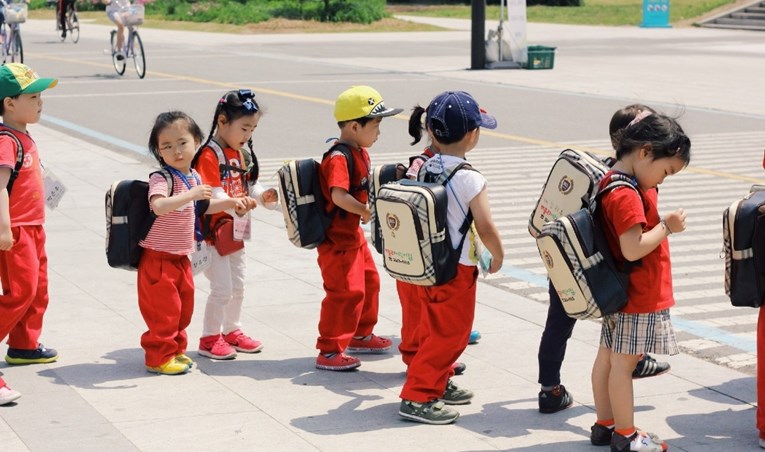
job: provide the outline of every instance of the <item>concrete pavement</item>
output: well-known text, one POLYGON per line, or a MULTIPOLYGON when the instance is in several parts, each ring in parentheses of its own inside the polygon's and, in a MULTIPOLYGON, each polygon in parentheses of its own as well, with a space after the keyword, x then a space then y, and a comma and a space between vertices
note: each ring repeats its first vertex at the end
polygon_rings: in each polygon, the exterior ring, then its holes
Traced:
MULTIPOLYGON (((188 375, 169 377, 146 373, 138 338, 145 328, 136 303, 135 274, 109 268, 105 262, 103 195, 113 180, 146 176, 153 166, 148 161, 102 148, 39 125, 30 127, 46 163, 65 183, 69 191, 56 211, 49 212, 47 226, 50 261, 51 299, 42 341, 60 351, 61 359, 54 364, 20 367, 0 366, 5 379, 24 395, 16 404, 0 407, 0 451, 167 451, 419 449, 424 450, 596 450, 588 442, 589 427, 595 420, 589 377, 599 338, 599 323, 581 321, 575 330, 563 369, 563 381, 577 400, 573 408, 549 416, 537 413, 536 352, 547 306, 480 283, 475 325, 484 334, 481 343, 468 347, 463 358, 469 369, 454 381, 476 392, 474 403, 457 408, 463 414, 454 426, 425 426, 400 420, 396 413, 405 372, 398 353, 364 358, 359 371, 339 374, 314 369, 316 328, 323 290, 314 252, 295 248, 287 241, 280 213, 256 209, 253 240, 248 245, 248 280, 243 329, 266 344, 262 353, 216 363, 193 354, 208 286, 204 277, 197 278, 197 311, 189 331, 191 354, 198 363, 188 375)), ((579 51, 592 55, 567 58, 568 49, 558 41, 528 38, 536 43, 559 46, 555 71, 461 71, 452 59, 446 76, 495 83, 546 83, 571 92, 603 90, 603 95, 627 97, 626 85, 642 94, 653 76, 656 90, 638 100, 679 100, 668 95, 683 92, 692 108, 720 109, 751 117, 763 116, 755 96, 737 96, 711 88, 698 73, 696 48, 712 40, 730 43, 742 36, 729 31, 685 29, 661 30, 687 50, 664 58, 646 54, 646 64, 615 61, 607 39, 629 42, 638 31, 621 28, 582 27, 573 30, 592 34, 592 45, 579 51), (591 72, 614 80, 613 85, 593 86, 586 77, 591 72), (672 66, 672 72, 662 72, 661 60, 672 66)), ((758 450, 754 424, 755 386, 753 377, 685 355, 668 358, 674 369, 665 376, 635 382, 636 423, 666 439, 674 451, 758 450)), ((382 283, 378 334, 397 338, 400 326, 400 311, 393 282, 380 266, 382 283)), ((730 67, 755 68, 765 62, 741 51, 714 72, 737 90, 755 80, 737 78, 730 67)), ((400 54, 395 59, 413 69, 429 65, 400 54)), ((568 27, 530 25, 530 30, 572 31, 568 27)), ((263 174, 272 174, 278 161, 265 161, 263 174)), ((451 39, 464 43, 465 33, 450 32, 451 39)), ((763 46, 747 44, 754 54, 765 53, 763 46)), ((387 64, 369 59, 370 67, 387 64)))

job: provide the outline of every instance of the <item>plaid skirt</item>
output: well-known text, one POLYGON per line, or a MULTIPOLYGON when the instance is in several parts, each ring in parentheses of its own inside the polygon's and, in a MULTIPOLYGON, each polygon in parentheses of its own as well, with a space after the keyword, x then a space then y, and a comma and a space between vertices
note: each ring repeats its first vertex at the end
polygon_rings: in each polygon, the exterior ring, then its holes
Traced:
POLYGON ((607 348, 616 353, 635 355, 645 353, 668 355, 675 355, 679 353, 674 330, 670 319, 669 308, 658 312, 637 314, 619 312, 603 317, 602 324, 600 346, 607 348))

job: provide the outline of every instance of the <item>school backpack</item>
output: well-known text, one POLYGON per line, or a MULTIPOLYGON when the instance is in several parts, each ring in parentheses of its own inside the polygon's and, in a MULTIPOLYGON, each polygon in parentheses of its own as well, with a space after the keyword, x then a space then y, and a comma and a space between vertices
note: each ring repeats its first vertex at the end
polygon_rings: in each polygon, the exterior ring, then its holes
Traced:
POLYGON ((630 262, 620 269, 616 264, 599 221, 596 214, 600 197, 618 187, 625 186, 637 190, 631 178, 621 174, 611 174, 609 184, 602 190, 597 192, 592 205, 545 224, 536 239, 538 250, 553 286, 559 296, 565 311, 570 317, 578 319, 598 318, 618 311, 626 304, 629 279, 628 267, 636 265, 630 262))
POLYGON ((7 136, 11 138, 16 148, 16 161, 7 184, 6 188, 9 196, 14 182, 18 176, 23 164, 24 157, 25 153, 21 143, 19 139, 11 132, 7 130, 0 130, 0 136, 7 136))
POLYGON ((765 186, 754 185, 747 196, 732 203, 723 213, 723 252, 725 260, 725 290, 733 306, 754 307, 762 306, 765 290, 765 186))
POLYGON ((562 151, 551 169, 540 196, 530 217, 528 228, 531 235, 537 237, 545 224, 589 206, 597 191, 598 184, 609 169, 609 164, 586 152, 570 149, 562 151))
POLYGON ((455 277, 460 254, 472 220, 472 214, 469 210, 459 230, 462 237, 456 250, 452 245, 447 220, 448 199, 446 186, 456 173, 463 168, 473 170, 469 164, 461 163, 449 171, 436 175, 421 171, 419 181, 405 179, 383 185, 379 190, 374 206, 375 214, 380 220, 381 229, 383 262, 387 272, 395 279, 412 284, 424 286, 438 286, 446 283, 455 277))
MULTIPOLYGON (((280 195, 282 202, 282 211, 289 240, 296 246, 300 248, 311 249, 315 248, 324 241, 326 232, 335 214, 346 215, 344 210, 336 208, 327 214, 325 207, 326 203, 320 185, 319 162, 311 158, 288 162, 278 170, 280 195)), ((327 158, 335 151, 341 152, 347 161, 349 177, 352 177, 354 169, 352 151, 346 144, 336 143, 327 152, 323 154, 322 161, 327 158)), ((350 193, 367 189, 366 185, 350 186, 350 193)))
MULTIPOLYGON (((137 270, 143 249, 138 244, 147 236, 156 218, 150 209, 148 197, 149 184, 145 181, 139 180, 120 180, 113 183, 110 189, 106 192, 105 201, 106 225, 106 255, 109 266, 129 270, 137 270)), ((174 192, 174 179, 168 170, 164 169, 150 174, 161 173, 168 182, 169 190, 168 197, 174 192)))

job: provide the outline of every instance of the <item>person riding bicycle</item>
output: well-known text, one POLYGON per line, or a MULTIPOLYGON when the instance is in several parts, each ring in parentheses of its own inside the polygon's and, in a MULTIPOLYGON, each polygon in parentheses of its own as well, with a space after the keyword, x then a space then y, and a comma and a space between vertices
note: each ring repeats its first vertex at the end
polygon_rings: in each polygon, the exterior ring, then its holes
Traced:
POLYGON ((62 31, 61 36, 62 39, 65 39, 67 35, 66 16, 67 11, 71 8, 73 9, 76 0, 57 0, 57 10, 59 25, 62 31))
MULTIPOLYGON (((125 58, 124 47, 124 31, 125 27, 123 14, 126 9, 130 7, 131 3, 130 0, 101 0, 106 6, 106 13, 108 17, 117 27, 117 48, 118 50, 116 56, 118 60, 122 60, 125 58)), ((137 3, 143 3, 141 2, 137 0, 137 3)))
MULTIPOLYGON (((29 0, 13 1, 15 0, 0 0, 0 28, 5 25, 5 7, 12 3, 29 3, 29 0)), ((2 35, 0 35, 0 44, 3 43, 2 39, 2 35)))

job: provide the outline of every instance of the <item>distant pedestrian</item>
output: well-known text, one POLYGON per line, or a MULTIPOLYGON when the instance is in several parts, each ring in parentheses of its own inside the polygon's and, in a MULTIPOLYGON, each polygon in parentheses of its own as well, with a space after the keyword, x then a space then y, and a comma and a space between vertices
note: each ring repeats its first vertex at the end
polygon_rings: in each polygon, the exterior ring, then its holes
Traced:
POLYGON ((619 187, 600 197, 599 217, 610 248, 618 265, 641 261, 629 271, 628 302, 620 312, 603 317, 600 346, 592 371, 592 383, 597 422, 592 427, 591 442, 596 445, 610 445, 612 451, 662 451, 668 448, 656 435, 636 429, 634 422, 633 372, 643 353, 652 353, 673 355, 679 353, 669 311, 674 302, 668 236, 685 230, 685 212, 680 208, 660 218, 658 208, 658 187, 666 177, 677 173, 687 166, 690 160, 691 142, 675 119, 644 109, 616 137, 616 162, 600 184, 602 190, 610 181, 610 174, 617 173, 632 178, 635 188, 619 187))
POLYGON ((340 129, 340 136, 319 166, 321 191, 326 201, 326 211, 333 215, 323 243, 318 246, 318 261, 324 284, 325 296, 322 301, 316 348, 320 351, 316 361, 316 368, 335 371, 354 369, 360 366, 360 360, 344 352, 383 353, 390 349, 392 340, 372 334, 377 321, 380 279, 359 222, 366 224, 370 219, 371 211, 368 205, 369 176, 371 163, 367 149, 379 138, 381 119, 401 113, 402 109, 386 107, 379 92, 368 86, 353 86, 340 94, 335 103, 334 116, 340 129), (346 153, 336 148, 338 144, 350 152, 351 165, 346 157, 346 153), (349 167, 353 167, 353 173, 349 175, 349 167))
MULTIPOLYGON (((538 394, 538 408, 541 413, 554 413, 570 407, 573 403, 573 396, 561 382, 561 369, 565 356, 568 341, 571 335, 577 320, 568 316, 554 287, 550 283, 549 290, 550 303, 545 326, 540 342, 538 354, 540 390, 538 394)), ((613 115, 609 124, 609 134, 611 139, 612 147, 616 148, 618 134, 639 114, 644 111, 654 112, 649 106, 634 104, 617 110, 613 115)), ((641 358, 633 371, 633 378, 637 379, 665 374, 671 368, 667 362, 658 362, 646 352, 641 358)), ((611 165, 614 159, 609 158, 611 165)))
POLYGON ((479 255, 477 248, 477 238, 481 240, 492 256, 488 271, 495 274, 503 264, 504 254, 501 239, 491 216, 486 179, 477 171, 471 168, 458 169, 466 163, 466 154, 475 148, 479 140, 480 128, 496 129, 496 119, 479 108, 477 101, 469 93, 448 91, 440 94, 432 100, 426 109, 415 110, 418 121, 424 112, 426 129, 440 152, 425 163, 418 176, 419 180, 445 183, 448 197, 447 220, 451 245, 455 249, 462 245, 455 278, 440 286, 417 286, 416 294, 420 301, 421 312, 418 328, 419 346, 409 365, 405 382, 400 395, 399 415, 406 419, 429 424, 450 424, 459 417, 459 412, 444 405, 468 404, 473 397, 473 392, 458 387, 450 379, 453 364, 467 346, 474 318, 479 255), (460 229, 470 214, 474 220, 466 232, 460 229))
MULTIPOLYGON (((49 300, 45 226, 45 190, 37 145, 27 131, 27 125, 39 122, 42 110, 42 91, 57 86, 57 79, 40 77, 28 66, 17 63, 0 65, 0 114, 3 120, 0 130, 12 134, 14 138, 0 134, 0 281, 2 288, 0 295, 0 340, 7 337, 8 349, 5 361, 12 365, 54 362, 59 358, 56 350, 44 347, 38 340, 42 331, 43 319, 49 300), (21 144, 23 156, 20 162, 17 143, 21 144)), ((20 393, 9 388, 0 377, 0 406, 10 403, 21 397, 20 393)))
POLYGON ((196 217, 200 214, 211 214, 232 208, 239 212, 247 211, 245 199, 212 199, 212 187, 202 184, 197 172, 191 168, 192 159, 203 138, 201 130, 191 117, 182 112, 172 111, 158 115, 149 138, 149 150, 171 178, 158 171, 150 176, 148 196, 151 210, 157 217, 145 239, 139 243, 143 251, 138 267, 137 283, 139 308, 148 328, 141 338, 141 344, 145 352, 145 364, 149 372, 172 375, 186 373, 194 363, 186 354, 187 344, 186 329, 190 322, 194 306, 194 281, 189 256, 195 251, 195 231, 196 217))
POLYGON ((259 204, 272 208, 277 207, 278 193, 274 188, 266 189, 258 183, 258 167, 252 144, 252 134, 258 126, 262 113, 253 92, 247 89, 226 92, 216 104, 210 133, 205 143, 197 153, 192 165, 204 182, 213 188, 213 199, 242 198, 248 209, 240 212, 227 211, 205 217, 203 222, 210 248, 211 265, 203 272, 210 283, 210 291, 206 303, 201 337, 199 343, 199 354, 208 358, 222 360, 236 358, 237 352, 256 353, 264 347, 261 341, 253 339, 242 331, 241 316, 244 297, 246 262, 244 241, 250 233, 251 221, 248 212, 259 204))

